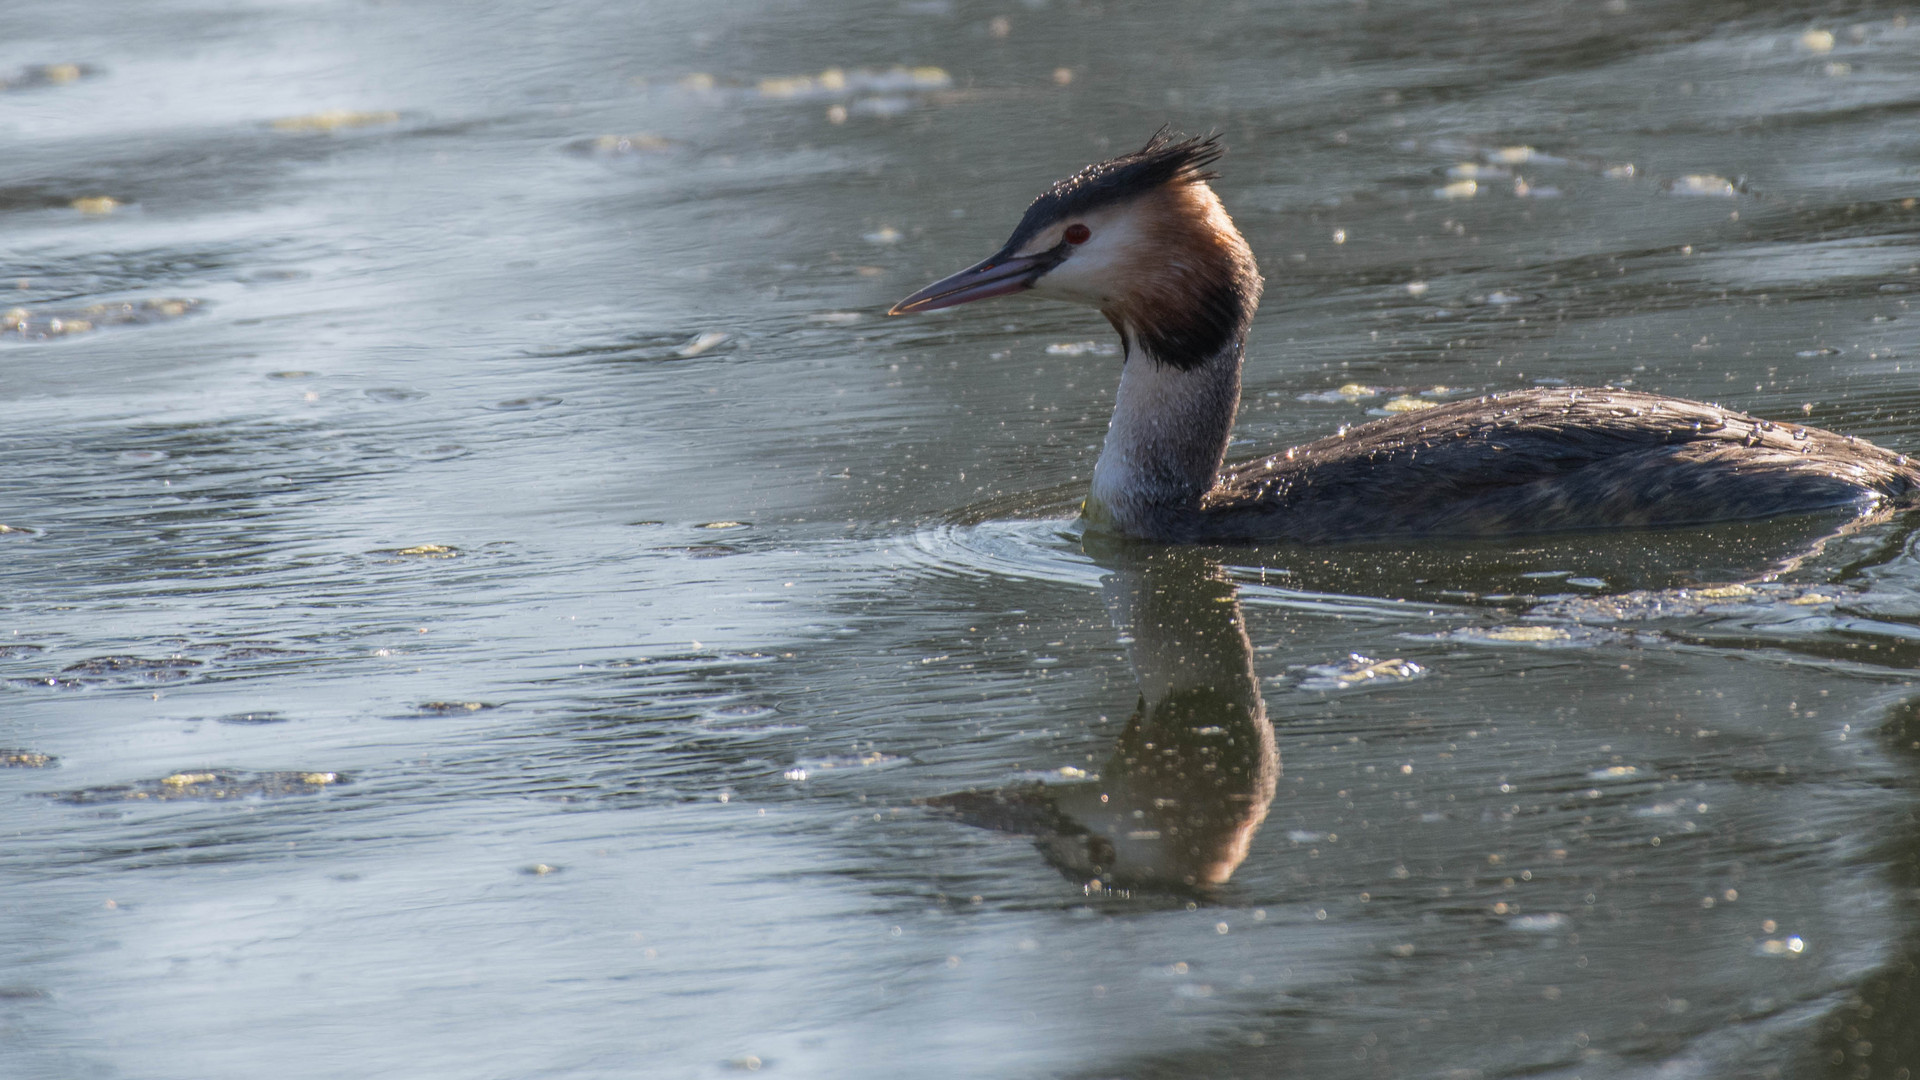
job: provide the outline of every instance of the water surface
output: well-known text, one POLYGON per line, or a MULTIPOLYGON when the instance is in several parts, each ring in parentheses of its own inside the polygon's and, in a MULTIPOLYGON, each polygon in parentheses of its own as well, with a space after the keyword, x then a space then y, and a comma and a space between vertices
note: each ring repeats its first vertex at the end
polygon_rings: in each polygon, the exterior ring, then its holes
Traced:
POLYGON ((1831 519, 1483 544, 1169 551, 1089 542, 1073 522, 1121 363, 1097 314, 1022 300, 888 321, 888 302, 991 251, 1044 184, 1170 124, 1226 135, 1221 191, 1267 273, 1235 454, 1308 439, 1390 408, 1530 385, 1613 385, 1699 398, 1919 451, 1920 30, 1895 5, 970 3, 154 4, 16 4, 0 54, 0 398, 0 800, 12 839, 0 856, 0 1071, 10 1076, 787 1077, 1906 1076, 1917 1066, 1920 565, 1899 520, 1835 536, 1831 519))

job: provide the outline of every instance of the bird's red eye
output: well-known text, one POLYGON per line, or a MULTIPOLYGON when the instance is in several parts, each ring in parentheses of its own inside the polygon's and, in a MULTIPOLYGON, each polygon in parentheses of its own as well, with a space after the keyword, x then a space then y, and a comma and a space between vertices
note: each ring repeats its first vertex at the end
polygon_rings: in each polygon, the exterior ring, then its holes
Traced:
POLYGON ((1087 242, 1091 236, 1091 231, 1086 225, 1077 223, 1068 227, 1062 236, 1066 242, 1077 245, 1087 242))

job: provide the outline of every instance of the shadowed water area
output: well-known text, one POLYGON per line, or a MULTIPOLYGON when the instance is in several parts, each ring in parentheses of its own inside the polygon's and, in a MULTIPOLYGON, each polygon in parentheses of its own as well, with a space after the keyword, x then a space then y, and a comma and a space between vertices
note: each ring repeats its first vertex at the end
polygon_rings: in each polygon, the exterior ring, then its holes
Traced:
POLYGON ((670 4, 101 3, 13 5, 0 63, 0 1075, 25 1078, 466 1077, 1907 1077, 1920 1068, 1920 567, 1906 521, 1803 520, 1512 541, 1175 550, 1085 538, 1075 521, 1122 361, 1097 313, 1021 298, 892 320, 888 303, 994 250, 1045 184, 1173 125, 1225 134, 1220 191, 1267 275, 1232 456, 1248 457, 1422 405, 1530 385, 1609 385, 1696 398, 1920 452, 1920 25, 1895 4, 913 2, 670 4))

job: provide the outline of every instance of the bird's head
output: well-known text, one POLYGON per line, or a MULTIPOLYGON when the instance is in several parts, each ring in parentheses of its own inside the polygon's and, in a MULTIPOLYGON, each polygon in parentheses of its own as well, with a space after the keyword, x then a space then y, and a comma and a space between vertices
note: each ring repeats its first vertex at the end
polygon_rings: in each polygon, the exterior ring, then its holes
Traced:
POLYGON ((1225 152, 1216 135, 1177 140, 1162 130, 1139 151, 1082 169, 1037 197, 1000 251, 982 261, 920 290, 896 304, 888 314, 918 313, 1027 290, 1041 296, 1098 307, 1131 347, 1136 343, 1157 360, 1178 367, 1195 366, 1218 354, 1244 334, 1262 288, 1252 253, 1207 181, 1217 176, 1206 168, 1225 152))

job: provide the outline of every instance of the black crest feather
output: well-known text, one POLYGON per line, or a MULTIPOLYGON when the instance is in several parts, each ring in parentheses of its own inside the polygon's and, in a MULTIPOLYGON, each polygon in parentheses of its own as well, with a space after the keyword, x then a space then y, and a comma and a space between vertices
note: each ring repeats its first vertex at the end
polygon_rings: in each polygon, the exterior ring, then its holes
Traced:
POLYGON ((1138 151, 1089 166, 1051 186, 1031 204, 1004 249, 1013 252, 1047 226, 1062 219, 1143 195, 1171 183, 1194 183, 1214 179, 1219 175, 1206 168, 1226 153, 1218 133, 1181 139, 1163 127, 1138 151))

